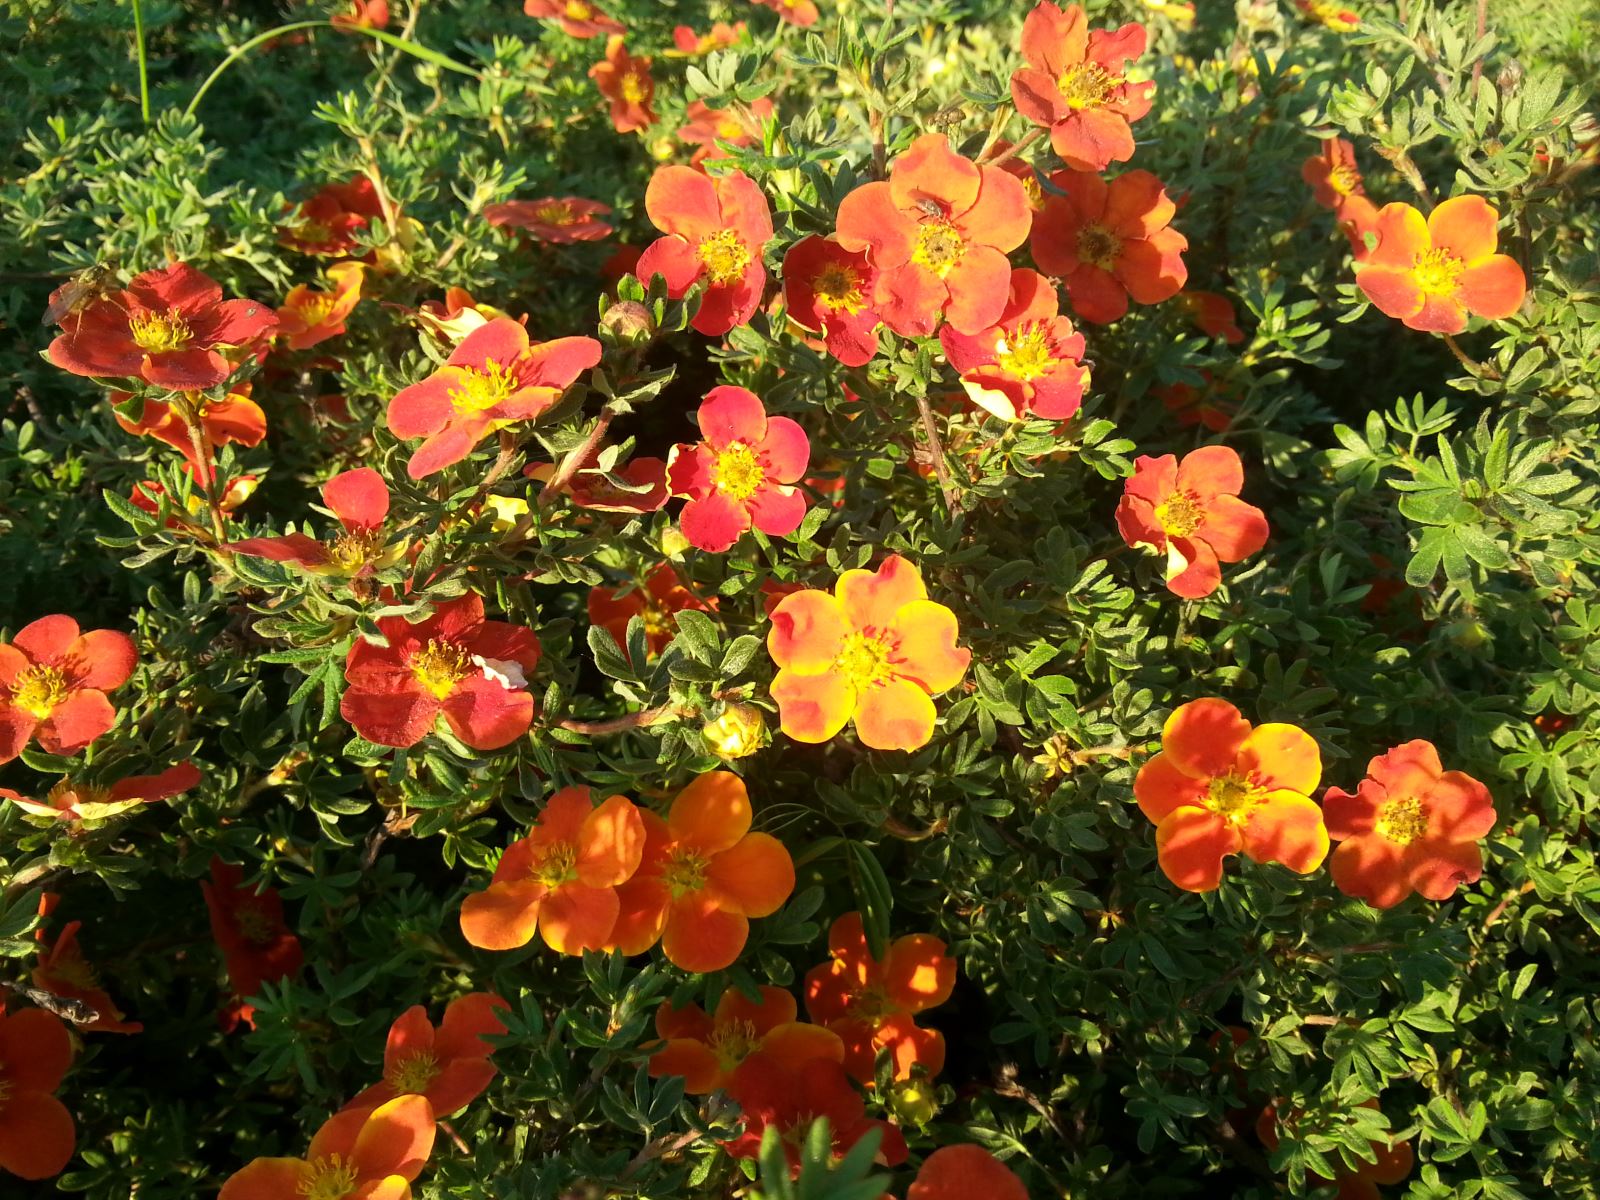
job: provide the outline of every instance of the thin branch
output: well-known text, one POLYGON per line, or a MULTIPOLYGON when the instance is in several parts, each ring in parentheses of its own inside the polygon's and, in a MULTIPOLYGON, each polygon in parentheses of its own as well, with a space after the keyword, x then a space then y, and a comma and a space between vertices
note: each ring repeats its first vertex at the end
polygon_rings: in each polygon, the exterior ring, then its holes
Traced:
POLYGON ((1018 156, 1025 149, 1040 137, 1043 131, 1043 127, 1035 127, 1023 136, 1015 143, 1004 151, 992 158, 986 160, 979 158, 980 165, 991 166, 999 166, 1018 156))
POLYGON ((950 515, 954 517, 959 509, 955 485, 946 461, 944 446, 925 392, 919 390, 916 400, 923 427, 929 443, 929 449, 934 469, 950 515))
POLYGON ((1442 334, 1444 342, 1462 365, 1476 377, 1489 380, 1499 380, 1501 376, 1497 370, 1472 358, 1464 352, 1451 334, 1442 334))
POLYGON ((555 722, 556 727, 587 736, 602 736, 651 726, 686 714, 684 709, 677 704, 669 703, 620 717, 594 722, 563 719, 555 722))
POLYGON ((584 463, 594 455, 616 413, 608 406, 602 409, 596 424, 580 445, 566 455, 555 474, 539 493, 538 503, 544 505, 567 488, 584 463))

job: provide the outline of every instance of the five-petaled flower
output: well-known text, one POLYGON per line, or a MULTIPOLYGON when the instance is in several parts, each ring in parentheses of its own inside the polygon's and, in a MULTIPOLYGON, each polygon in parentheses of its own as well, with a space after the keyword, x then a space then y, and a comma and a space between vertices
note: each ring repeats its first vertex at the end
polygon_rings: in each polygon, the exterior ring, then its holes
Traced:
POLYGON ((1301 171, 1303 180, 1312 187, 1315 203, 1335 213, 1351 196, 1365 196, 1363 180, 1352 144, 1343 138, 1323 139, 1321 152, 1304 160, 1301 171))
POLYGON ((1469 313, 1494 321, 1508 317, 1520 309, 1527 287, 1523 271, 1513 258, 1496 252, 1498 211, 1477 195, 1462 195, 1443 201, 1427 217, 1407 203, 1386 204, 1376 215, 1377 246, 1368 254, 1356 272, 1356 284, 1379 310, 1415 330, 1452 334, 1465 330, 1469 313))
POLYGON ((1479 781, 1459 771, 1444 771, 1436 747, 1424 740, 1412 740, 1370 760, 1366 775, 1353 795, 1333 786, 1325 793, 1322 803, 1330 837, 1340 843, 1328 863, 1335 886, 1377 908, 1391 908, 1415 891, 1430 900, 1448 900, 1461 884, 1477 882, 1483 870, 1479 843, 1495 825, 1496 816, 1489 790, 1479 781))
POLYGON ((223 300, 222 289, 214 280, 182 262, 140 274, 125 290, 95 301, 63 318, 63 333, 52 341, 46 355, 54 365, 73 374, 98 378, 141 379, 157 387, 177 391, 206 389, 222 383, 235 371, 235 363, 269 342, 278 325, 271 308, 246 299, 223 300))
POLYGON ((1238 498, 1244 479, 1242 463, 1236 451, 1224 446, 1204 446, 1179 459, 1175 455, 1139 456, 1115 515, 1120 532, 1129 546, 1147 546, 1167 558, 1164 571, 1167 589, 1190 600, 1210 595, 1221 584, 1221 562, 1237 562, 1263 548, 1269 531, 1264 512, 1238 498))
POLYGON ((1018 420, 1030 415, 1055 420, 1069 419, 1079 409, 1091 372, 1082 362, 1086 342, 1068 319, 1059 315, 1057 290, 1034 270, 1013 270, 1008 303, 993 327, 970 337, 948 326, 940 330, 940 339, 950 364, 961 374, 961 382, 974 403, 1004 420, 1018 420))
POLYGON ((20 629, 10 643, 0 643, 0 764, 16 758, 31 739, 36 737, 41 747, 51 754, 74 754, 111 729, 117 716, 105 693, 123 685, 135 669, 137 654, 131 638, 117 631, 99 630, 82 633, 71 616, 54 615, 41 618, 20 629))
POLYGON ((278 332, 290 349, 306 349, 345 332, 346 320, 360 301, 366 267, 358 262, 341 262, 327 268, 326 274, 334 286, 331 291, 318 291, 303 283, 290 290, 283 305, 277 310, 278 332))
POLYGON ((626 954, 642 953, 659 939, 667 959, 684 970, 702 973, 723 969, 736 961, 748 938, 749 919, 770 916, 788 899, 795 885, 795 872, 788 850, 772 835, 751 831, 753 813, 743 781, 730 771, 714 771, 698 776, 674 800, 665 819, 647 811, 642 813, 646 844, 637 873, 619 888, 620 914, 608 945, 626 954))
POLYGON ((716 607, 716 599, 703 600, 688 588, 671 565, 664 562, 653 568, 641 586, 614 589, 598 586, 591 589, 586 603, 590 624, 606 629, 621 649, 627 655, 627 627, 633 617, 638 616, 643 622, 649 654, 659 654, 675 636, 671 615, 684 610, 713 611, 716 607))
POLYGON ((1361 20, 1359 13, 1335 3, 1331 0, 1294 0, 1297 9, 1313 21, 1337 32, 1352 32, 1360 28, 1361 20))
POLYGON ((808 588, 785 596, 772 611, 767 647, 779 670, 770 691, 779 708, 782 731, 802 742, 826 742, 854 718, 857 734, 865 745, 878 749, 915 749, 927 743, 933 732, 937 715, 931 697, 957 685, 966 673, 972 652, 956 645, 957 621, 950 609, 929 599, 917 566, 897 555, 890 555, 876 571, 848 570, 838 578, 833 593, 808 588))
POLYGON ((482 214, 491 226, 516 229, 527 234, 535 241, 554 244, 566 244, 603 239, 613 233, 613 226, 600 218, 612 213, 611 207, 601 202, 578 197, 549 197, 535 200, 512 200, 486 206, 482 214))
MULTIPOLYGON (((83 922, 74 920, 65 924, 53 941, 42 927, 34 932, 41 949, 31 972, 33 986, 53 995, 59 1001, 74 1001, 82 1011, 73 1018, 79 1033, 95 1032, 132 1035, 143 1031, 142 1023, 126 1021, 124 1014, 102 985, 97 971, 87 958, 77 937, 83 922)), ((58 907, 60 895, 46 891, 41 897, 38 910, 41 917, 48 917, 58 907)))
POLYGON ((1025 18, 1020 49, 1028 65, 1012 74, 1011 93, 1019 113, 1036 124, 1050 129, 1052 147, 1071 170, 1102 171, 1112 162, 1128 161, 1136 148, 1129 124, 1148 114, 1156 84, 1130 82, 1126 64, 1144 53, 1148 41, 1144 26, 1131 22, 1114 31, 1088 29, 1088 17, 1077 3, 1064 9, 1044 0, 1025 18))
POLYGON ((872 304, 877 274, 864 252, 845 249, 835 238, 810 235, 795 243, 785 255, 782 268, 784 300, 789 316, 805 329, 822 332, 826 351, 847 366, 864 366, 878 350, 877 328, 882 321, 872 304))
POLYGON ((262 984, 292 978, 303 967, 304 956, 300 941, 286 923, 281 895, 275 889, 246 886, 242 869, 214 856, 210 864, 210 879, 200 881, 214 941, 223 954, 233 999, 222 1009, 222 1024, 228 1032, 242 1022, 254 1029, 254 1008, 247 1001, 261 992, 262 984))
POLYGON ((403 1095, 419 1095, 427 1099, 435 1116, 444 1118, 463 1108, 485 1090, 498 1072, 490 1058, 493 1048, 483 1037, 502 1035, 507 1030, 497 1011, 510 1009, 504 1000, 492 993, 473 992, 451 1000, 437 1029, 428 1019, 426 1007, 417 1004, 404 1012, 391 1026, 385 1047, 382 1080, 361 1092, 345 1105, 344 1111, 369 1111, 403 1095))
POLYGON ((388 405, 387 427, 400 439, 426 438, 408 462, 407 471, 412 479, 421 479, 465 458, 485 435, 513 424, 534 419, 556 403, 582 372, 596 366, 601 356, 600 342, 588 337, 567 337, 531 344, 524 326, 509 317, 499 317, 473 331, 454 350, 443 368, 397 393, 388 405))
POLYGON ((844 1046, 838 1035, 818 1025, 797 1021, 797 1004, 788 990, 762 985, 760 1001, 752 1001, 734 987, 723 992, 713 1016, 695 1003, 677 1009, 665 1001, 657 1010, 654 1026, 664 1043, 652 1054, 649 1070, 652 1077, 681 1076, 687 1093, 700 1096, 729 1088, 734 1071, 752 1054, 761 1053, 793 1069, 816 1057, 843 1062, 844 1046))
POLYGON ((849 912, 834 920, 829 933, 830 960, 809 970, 805 978, 806 1007, 811 1018, 840 1036, 845 1046, 844 1067, 860 1082, 871 1085, 878 1051, 889 1049, 894 1080, 908 1079, 919 1064, 932 1077, 943 1069, 946 1045, 941 1032, 916 1026, 915 1015, 947 1002, 955 984, 956 962, 946 954, 946 943, 930 934, 911 934, 894 939, 881 962, 871 954, 859 912, 849 912))
POLYGON ((321 489, 324 504, 340 522, 344 531, 329 541, 320 541, 304 533, 243 539, 229 545, 237 553, 293 564, 311 574, 351 579, 394 565, 406 551, 403 539, 387 545, 382 531, 390 506, 390 492, 380 474, 372 468, 362 467, 340 473, 326 482, 321 489))
POLYGON ((1162 749, 1142 766, 1135 779, 1134 794, 1142 812, 1155 824, 1158 857, 1162 870, 1177 887, 1190 892, 1208 892, 1220 886, 1224 857, 1242 852, 1257 862, 1276 861, 1303 875, 1315 870, 1328 854, 1329 838, 1320 807, 1309 796, 1321 778, 1320 750, 1315 740, 1296 726, 1274 722, 1253 727, 1231 703, 1215 697, 1184 703, 1169 716, 1162 730, 1162 749))
POLYGON ((877 271, 872 300, 884 323, 902 336, 932 335, 942 315, 962 333, 974 334, 994 324, 1006 305, 1011 269, 1006 255, 1025 241, 1033 216, 1020 180, 1000 168, 980 165, 953 152, 944 134, 924 134, 893 161, 887 181, 869 183, 847 194, 838 211, 837 240, 847 250, 866 252, 877 271))
POLYGON ((801 1147, 815 1117, 827 1117, 836 1155, 843 1155, 871 1130, 881 1131, 877 1160, 894 1167, 905 1161, 909 1152, 899 1128, 884 1121, 866 1118, 865 1105, 839 1061, 819 1056, 794 1065, 757 1051, 734 1070, 728 1090, 742 1110, 743 1126, 740 1135, 722 1145, 733 1156, 753 1158, 758 1154, 766 1128, 776 1129, 791 1166, 798 1170, 801 1147))
POLYGON ((956 1144, 939 1148, 925 1159, 907 1193, 908 1200, 1028 1200, 1027 1190, 1017 1175, 985 1149, 974 1144, 956 1144))
POLYGON ((30 1181, 52 1177, 64 1169, 75 1150, 76 1132, 73 1116, 54 1095, 73 1059, 73 1046, 66 1028, 58 1017, 41 1009, 25 1009, 8 1015, 0 1008, 0 1170, 30 1181))
POLYGON ((178 406, 186 405, 199 428, 203 443, 212 449, 231 443, 249 447, 257 446, 267 436, 266 414, 251 397, 251 384, 245 383, 216 400, 203 392, 189 392, 171 402, 149 398, 144 399, 136 420, 121 411, 133 399, 130 393, 118 391, 111 392, 114 418, 123 430, 134 435, 152 437, 178 450, 194 465, 197 458, 191 427, 178 406))
POLYGON ((1158 178, 1146 171, 1133 169, 1108 182, 1094 175, 1078 172, 1056 172, 1050 182, 1064 194, 1050 194, 1034 222, 1030 246, 1039 269, 1063 280, 1079 318, 1096 323, 1108 323, 1126 315, 1130 299, 1141 304, 1159 303, 1177 295, 1188 279, 1182 255, 1188 248, 1187 238, 1169 225, 1177 208, 1158 178))
MULTIPOLYGON (((1416 1158, 1409 1142, 1402 1140, 1372 1140, 1367 1143, 1371 1159, 1363 1157, 1353 1169, 1344 1169, 1339 1157, 1330 1154, 1325 1156, 1336 1167, 1333 1180, 1307 1172, 1307 1184, 1331 1184, 1337 1187, 1336 1200, 1382 1200, 1379 1185, 1389 1186, 1400 1183, 1411 1173, 1416 1158)), ((1257 1117, 1255 1129, 1258 1138, 1269 1153, 1277 1151, 1280 1144, 1280 1128, 1287 1129, 1292 1135, 1301 1111, 1294 1109, 1280 1115, 1275 1101, 1266 1105, 1257 1117)), ((1361 1102, 1361 1107, 1379 1110, 1379 1102, 1375 1097, 1361 1102)))
POLYGON ((691 158, 691 165, 698 166, 707 160, 728 157, 719 142, 739 147, 751 146, 761 136, 764 123, 774 115, 774 105, 770 98, 760 97, 741 109, 713 109, 700 100, 690 103, 685 114, 685 123, 678 129, 679 141, 698 147, 691 158))
POLYGON ((625 797, 615 794, 596 806, 587 787, 566 787, 553 794, 528 835, 512 843, 500 858, 489 887, 464 899, 459 922, 467 942, 482 949, 511 950, 527 944, 537 932, 552 950, 573 955, 607 946, 621 910, 617 888, 637 872, 645 849, 645 826, 639 809, 625 797))
POLYGON ((668 459, 669 483, 672 493, 689 497, 680 516, 681 533, 696 547, 714 553, 726 551, 751 527, 771 536, 786 536, 800 525, 806 509, 805 496, 794 484, 804 476, 809 461, 810 443, 798 423, 784 416, 768 417, 760 399, 744 388, 722 384, 707 394, 697 413, 702 435, 701 443, 675 445, 668 459))
POLYGON ((293 219, 279 230, 280 240, 286 245, 307 254, 330 256, 345 255, 356 249, 356 232, 367 227, 372 220, 382 216, 382 206, 371 180, 366 175, 358 175, 345 184, 327 184, 295 208, 293 219))
POLYGON ((146 804, 181 794, 200 783, 201 773, 194 764, 185 762, 155 775, 127 776, 109 784, 91 783, 72 777, 61 779, 50 789, 43 801, 35 800, 9 788, 0 788, 0 796, 10 800, 31 815, 69 821, 103 820, 146 804))
POLYGON ((410 1183, 421 1172, 431 1153, 436 1131, 435 1116, 427 1100, 422 1095, 403 1095, 372 1110, 347 1110, 328 1119, 313 1138, 304 1158, 257 1157, 224 1182, 217 1200, 288 1200, 297 1196, 312 1200, 410 1200, 410 1183))
POLYGON ((673 28, 674 51, 669 51, 668 55, 698 57, 719 49, 734 46, 746 37, 746 24, 741 21, 732 25, 719 21, 714 23, 706 34, 696 34, 692 27, 680 24, 673 28))
POLYGON ((801 27, 808 27, 814 25, 820 17, 820 12, 815 0, 752 0, 756 5, 775 10, 783 21, 801 27))
POLYGON ((527 688, 540 659, 540 645, 532 629, 484 619, 483 599, 473 592, 438 605, 432 615, 414 625, 401 616, 380 617, 377 626, 388 642, 383 647, 358 637, 348 653, 345 675, 348 685, 339 710, 360 736, 381 746, 408 747, 423 739, 441 714, 454 736, 475 749, 490 750, 506 746, 527 732, 534 713, 534 701, 527 688))
POLYGON ((1233 303, 1225 296, 1214 292, 1199 290, 1184 290, 1176 297, 1176 303, 1187 312, 1194 325, 1210 337, 1218 338, 1229 344, 1236 344, 1244 340, 1244 331, 1238 327, 1233 303))
POLYGON ((524 0, 524 13, 532 18, 556 20, 563 31, 575 38, 586 39, 603 34, 621 34, 626 28, 621 22, 602 11, 597 5, 586 0, 524 0))
POLYGON ((601 94, 609 103, 610 118, 616 131, 624 133, 642 130, 656 123, 659 118, 651 106, 655 90, 654 80, 650 72, 651 58, 635 58, 627 53, 622 35, 608 37, 605 59, 591 67, 589 73, 601 94))
POLYGON ((672 298, 681 298, 696 281, 703 281, 706 287, 691 325, 704 335, 719 336, 748 321, 761 300, 767 277, 761 251, 774 234, 767 199, 750 176, 736 170, 712 179, 689 166, 671 165, 657 169, 646 188, 645 207, 651 222, 666 235, 649 245, 634 268, 641 281, 662 274, 672 298))

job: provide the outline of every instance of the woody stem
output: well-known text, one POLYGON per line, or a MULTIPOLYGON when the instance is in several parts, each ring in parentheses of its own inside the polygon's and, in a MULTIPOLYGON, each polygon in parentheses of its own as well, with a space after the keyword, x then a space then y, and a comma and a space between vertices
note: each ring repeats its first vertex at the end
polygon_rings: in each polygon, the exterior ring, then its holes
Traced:
POLYGON ((924 431, 929 443, 929 450, 935 472, 950 515, 954 516, 958 508, 956 489, 946 462, 944 448, 935 419, 925 393, 919 391, 916 397, 917 405, 924 431))
POLYGON ((213 458, 206 442, 201 424, 187 400, 180 400, 176 406, 185 424, 190 440, 194 461, 211 520, 212 530, 219 553, 226 554, 226 537, 220 500, 217 489, 218 484, 213 458))
POLYGON ((554 475, 541 491, 538 497, 538 503, 545 504, 566 489, 580 468, 595 452, 616 414, 609 405, 603 408, 595 425, 580 445, 566 455, 554 475))
POLYGON ((357 140, 365 160, 363 172, 372 183, 382 212, 383 218, 391 240, 398 235, 397 214, 386 188, 379 167, 374 147, 370 138, 361 135, 357 140))
POLYGON ((988 166, 998 166, 1013 159, 1040 137, 1043 131, 1042 127, 1036 127, 1022 136, 1015 144, 1003 152, 990 159, 985 160, 980 158, 980 164, 988 166))
POLYGON ((1472 358, 1464 352, 1451 334, 1442 334, 1444 342, 1461 364, 1470 372, 1479 378, 1494 379, 1500 378, 1497 372, 1472 358))
POLYGON ((601 736, 650 726, 686 713, 678 704, 669 703, 613 719, 591 722, 564 719, 555 723, 558 728, 588 736, 601 736))

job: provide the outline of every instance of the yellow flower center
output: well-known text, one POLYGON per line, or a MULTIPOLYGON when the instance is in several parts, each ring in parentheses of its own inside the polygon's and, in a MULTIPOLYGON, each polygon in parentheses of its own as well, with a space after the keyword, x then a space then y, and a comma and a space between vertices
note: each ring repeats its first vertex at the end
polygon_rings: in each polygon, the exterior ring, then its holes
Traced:
POLYGON ((166 353, 183 349, 193 337, 190 326, 173 308, 165 314, 143 313, 130 317, 130 333, 136 345, 141 349, 151 353, 166 353))
POLYGON ((469 673, 469 658, 464 650, 446 641, 434 639, 411 658, 410 665, 413 674, 424 687, 437 698, 442 700, 451 694, 458 682, 469 673))
POLYGON ((1027 176, 1020 178, 1030 209, 1037 212, 1043 209, 1045 198, 1043 189, 1037 178, 1030 172, 1027 176))
POLYGON ((953 223, 946 219, 938 219, 923 222, 912 256, 912 261, 927 267, 942 279, 963 257, 966 246, 965 239, 953 223))
POLYGON ((1423 835, 1428 823, 1428 814, 1420 799, 1413 796, 1406 796, 1386 801, 1380 808, 1373 830, 1380 836, 1400 846, 1406 846, 1423 835))
POLYGON ((721 1070, 730 1071, 736 1067, 758 1046, 760 1039, 752 1022, 740 1020, 715 1028, 707 1044, 717 1058, 721 1070))
POLYGON ((587 20, 593 16, 593 8, 582 0, 567 0, 565 8, 565 15, 568 19, 577 20, 587 20))
POLYGON ((50 965, 49 974, 54 990, 60 991, 67 987, 82 991, 92 991, 99 986, 99 978, 93 967, 79 955, 59 959, 50 965))
POLYGON ((853 1017, 873 1023, 895 1012, 897 1008, 890 1000, 884 988, 880 985, 872 985, 864 988, 849 999, 846 1005, 847 1012, 853 1017))
POLYGON ((622 77, 620 87, 621 96, 627 103, 638 104, 643 102, 649 94, 648 79, 636 70, 628 70, 622 77))
POLYGON ((356 1166, 339 1155, 335 1154, 327 1157, 319 1157, 310 1164, 311 1170, 297 1184, 296 1191, 307 1200, 342 1200, 355 1190, 358 1175, 356 1166))
POLYGON ((1155 508, 1155 518, 1169 537, 1188 537, 1203 523, 1205 513, 1197 498, 1190 493, 1176 490, 1155 508))
POLYGON ((352 576, 358 573, 373 556, 375 545, 374 535, 367 533, 344 533, 334 540, 329 549, 329 563, 338 573, 352 576))
MULTIPOLYGON (((4 1078, 0 1078, 0 1109, 5 1105, 12 1091, 12 1084, 4 1078)), ((0 1072, 3 1072, 5 1068, 4 1062, 0 1062, 0 1072)))
POLYGON ((553 889, 577 879, 576 866, 577 851, 573 844, 564 841, 554 843, 547 848, 543 857, 531 870, 532 879, 548 888, 553 889))
POLYGON ((297 316, 308 326, 315 327, 325 322, 334 308, 335 298, 331 295, 318 293, 308 296, 296 308, 297 316))
POLYGON ((70 806, 81 807, 94 804, 107 804, 110 800, 110 788, 81 784, 76 784, 69 779, 62 779, 52 786, 46 797, 46 803, 52 808, 63 810, 70 806))
POLYGON ((714 487, 734 501, 744 501, 761 489, 766 484, 766 474, 754 449, 744 442, 734 442, 718 453, 714 469, 714 487))
POLYGON ((1328 0, 1311 0, 1305 10, 1314 20, 1335 31, 1348 32, 1359 27, 1359 19, 1355 19, 1355 14, 1328 0))
POLYGON ((47 718, 54 709, 66 699, 71 689, 63 671, 51 666, 37 665, 25 669, 18 675, 12 687, 12 704, 41 720, 47 718))
POLYGON ((1024 328, 1009 344, 1002 338, 998 346, 997 363, 1001 370, 1012 377, 1024 381, 1031 381, 1050 372, 1058 362, 1050 344, 1047 328, 1043 324, 1033 323, 1024 328))
POLYGON ((813 290, 816 299, 820 306, 852 315, 859 313, 865 306, 866 301, 862 290, 862 278, 857 271, 843 263, 829 262, 821 270, 814 281, 813 290))
POLYGON ((434 1055, 424 1052, 419 1052, 398 1060, 384 1075, 385 1082, 398 1094, 416 1094, 425 1092, 440 1073, 440 1067, 434 1055))
POLYGON ((717 126, 717 136, 723 140, 733 141, 746 136, 746 130, 734 117, 724 115, 717 126))
POLYGON ((1215 777, 1210 781, 1205 802, 1207 807, 1234 826, 1242 825, 1249 815, 1264 799, 1264 791, 1251 780, 1231 773, 1215 777))
POLYGON ((1077 257, 1081 261, 1108 271, 1113 268, 1121 255, 1122 239, 1105 227, 1097 224, 1089 224, 1080 229, 1077 235, 1077 257))
POLYGON ((275 937, 275 926, 266 913, 258 908, 246 905, 234 911, 234 923, 239 932, 247 941, 256 946, 265 946, 275 937))
POLYGON ((891 648, 883 639, 859 632, 853 632, 844 639, 843 647, 834 664, 834 669, 844 674, 856 688, 862 689, 884 682, 893 676, 893 670, 890 664, 891 648))
POLYGON ((1348 196, 1354 194, 1361 185, 1361 179, 1358 171, 1353 167, 1347 164, 1341 164, 1331 169, 1328 181, 1331 188, 1338 194, 1348 196))
POLYGON ((688 849, 675 847, 669 854, 662 870, 662 877, 675 899, 689 892, 701 890, 706 885, 707 862, 702 856, 688 849))
POLYGON ((328 225, 318 222, 306 220, 299 223, 292 230, 295 237, 302 242, 309 244, 316 244, 323 243, 329 240, 332 232, 328 225))
POLYGON ((544 223, 559 226, 565 226, 575 224, 579 218, 572 205, 567 202, 561 201, 541 205, 535 212, 537 219, 544 223))
POLYGON ((511 397, 518 390, 519 382, 517 377, 493 359, 487 359, 483 368, 466 368, 461 381, 447 393, 454 410, 458 414, 482 413, 493 409, 511 397))
POLYGON ((1057 86, 1066 104, 1076 110, 1100 107, 1110 100, 1115 89, 1124 82, 1123 77, 1112 73, 1098 63, 1087 61, 1070 67, 1057 78, 1057 86))
POLYGON ((1420 290, 1429 295, 1453 295, 1457 290, 1459 278, 1465 265, 1461 257, 1446 249, 1436 247, 1419 254, 1414 261, 1413 276, 1420 290))
POLYGON ((752 258, 751 250, 733 229, 723 229, 702 239, 697 248, 697 253, 705 271, 713 283, 720 285, 730 285, 742 279, 752 258))

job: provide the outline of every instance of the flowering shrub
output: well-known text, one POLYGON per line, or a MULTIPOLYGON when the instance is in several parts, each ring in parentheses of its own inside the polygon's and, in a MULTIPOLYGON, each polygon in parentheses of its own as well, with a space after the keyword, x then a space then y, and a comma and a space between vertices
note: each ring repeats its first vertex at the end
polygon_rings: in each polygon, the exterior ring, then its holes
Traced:
POLYGON ((291 1199, 996 1200, 1218 1196, 1594 1200, 1600 797, 1600 467, 1597 48, 1584 4, 1127 0, 286 0, 276 5, 13 3, 0 230, 0 447, 0 1194, 291 1199))

